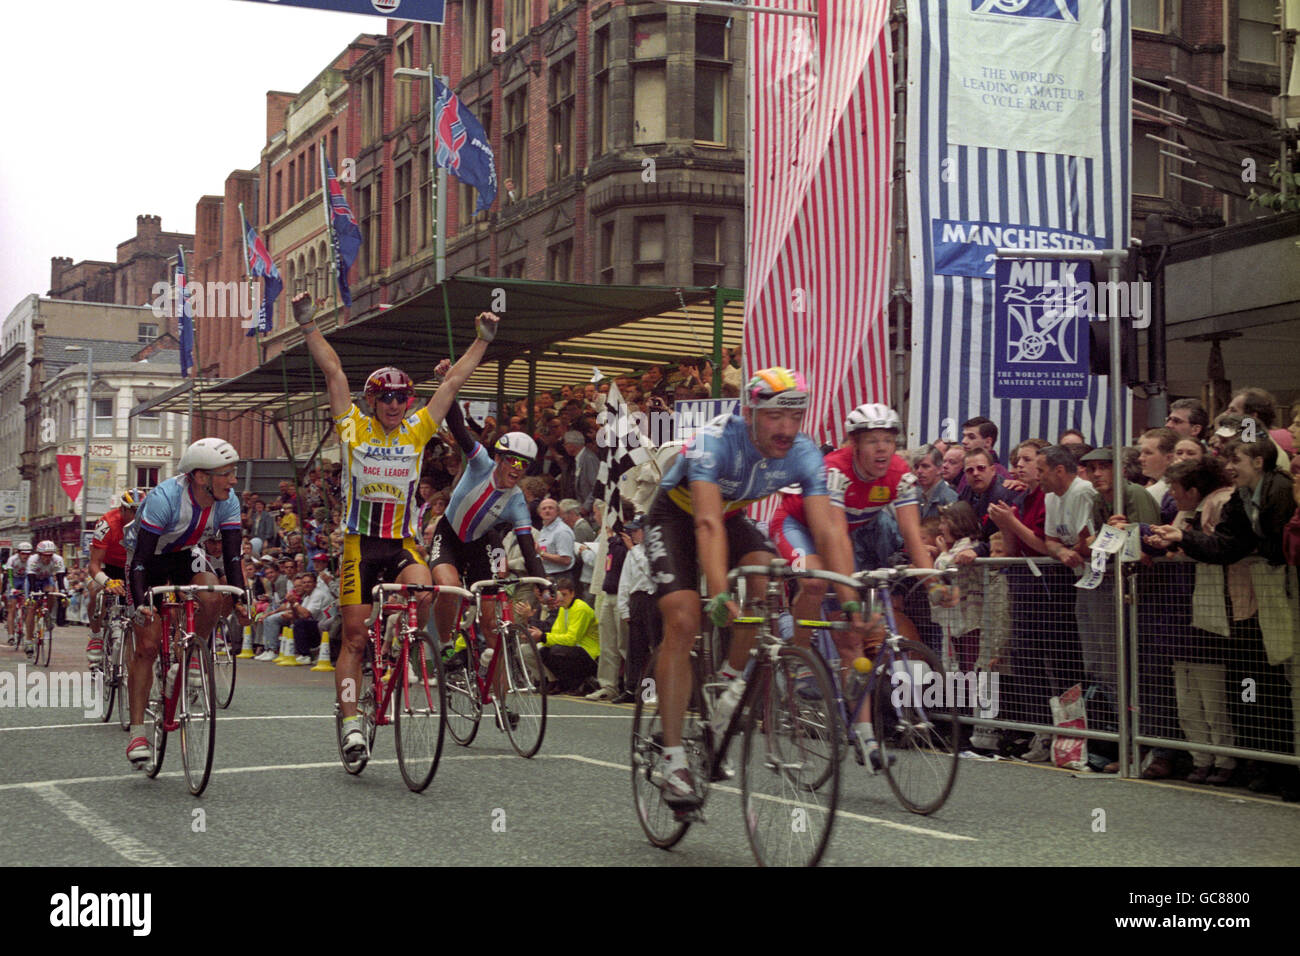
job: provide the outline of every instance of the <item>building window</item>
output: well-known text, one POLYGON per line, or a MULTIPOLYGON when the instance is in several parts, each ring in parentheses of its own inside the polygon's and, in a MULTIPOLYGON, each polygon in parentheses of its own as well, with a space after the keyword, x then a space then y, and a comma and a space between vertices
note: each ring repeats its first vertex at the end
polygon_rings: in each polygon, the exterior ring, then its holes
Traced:
POLYGON ((575 129, 574 116, 575 96, 573 79, 575 56, 570 55, 550 70, 548 87, 549 127, 549 140, 550 146, 548 182, 553 183, 571 174, 574 168, 575 129))
POLYGON ((548 248, 548 279, 554 281, 569 282, 573 281, 572 268, 573 240, 569 239, 553 245, 548 248))
POLYGON ((417 234, 415 242, 416 248, 423 250, 431 243, 431 230, 434 217, 432 206, 432 174, 430 163, 429 151, 427 147, 420 152, 417 160, 420 179, 419 204, 416 224, 417 234))
POLYGON ((575 0, 549 0, 549 12, 552 14, 564 9, 577 1, 575 0))
POLYGON ((274 203, 274 214, 277 218, 281 214, 282 210, 283 170, 278 170, 275 174, 274 203))
POLYGON ((529 30, 529 0, 507 0, 506 9, 508 43, 512 44, 523 38, 529 30))
POLYGON ((1277 64, 1277 43, 1273 33, 1279 27, 1275 14, 1276 0, 1238 0, 1238 56, 1239 60, 1273 65, 1277 64))
POLYGON ((151 343, 158 338, 159 328, 156 323, 150 323, 140 322, 137 327, 137 344, 147 344, 151 343))
POLYGON ((136 467, 136 476, 135 487, 150 489, 157 486, 159 478, 159 467, 136 467))
POLYGON ((462 11, 462 43, 463 71, 468 74, 489 63, 491 54, 490 49, 492 24, 492 0, 464 0, 462 11))
MULTIPOLYGON (((1134 124, 1132 142, 1132 187, 1135 194, 1160 197, 1164 196, 1163 180, 1165 164, 1161 153, 1162 145, 1147 137, 1147 132, 1165 138, 1165 125, 1137 120, 1134 124)), ((1141 112, 1141 103, 1163 106, 1161 93, 1134 83, 1133 94, 1135 110, 1141 112)), ((1147 115, 1160 115, 1151 110, 1147 115)))
POLYGON ((700 16, 696 19, 695 48, 695 95, 694 140, 713 145, 726 145, 727 92, 730 76, 729 21, 700 16))
POLYGON ((636 219, 634 246, 634 262, 635 284, 640 285, 654 284, 659 285, 665 284, 665 219, 661 217, 646 217, 636 219))
POLYGON ((94 400, 94 416, 93 435, 97 438, 113 437, 115 424, 114 415, 114 402, 112 398, 94 400))
POLYGON ((723 219, 696 217, 693 223, 693 284, 697 286, 720 285, 723 266, 722 251, 723 219))
POLYGON ((525 278, 526 258, 522 257, 503 265, 501 273, 502 277, 507 278, 521 279, 525 278))
POLYGON ((602 223, 600 234, 600 278, 602 284, 613 284, 615 280, 615 247, 614 243, 616 223, 612 221, 602 223))
POLYGON ((633 103, 633 144, 663 143, 666 139, 666 69, 664 65, 642 65, 634 68, 633 75, 634 88, 633 103))
POLYGON ((411 197, 412 163, 409 160, 396 168, 396 176, 394 210, 394 234, 393 238, 394 260, 404 259, 411 254, 411 197))
MULTIPOLYGON (((439 61, 439 52, 441 36, 441 27, 430 24, 420 24, 418 28, 420 36, 420 54, 423 58, 421 62, 425 69, 432 64, 436 68, 439 61)), ((417 111, 423 111, 427 109, 428 103, 429 83, 417 84, 418 88, 417 111)))
POLYGON ((528 87, 526 83, 504 98, 503 142, 504 154, 504 177, 501 188, 506 189, 505 180, 510 180, 515 196, 521 199, 526 193, 528 87))
POLYGON ((380 242, 382 226, 380 182, 376 181, 365 186, 361 186, 356 189, 358 217, 363 239, 363 246, 359 258, 363 275, 377 275, 381 271, 380 242))
MULTIPOLYGON (((411 86, 419 84, 398 83, 395 88, 396 92, 395 101, 395 119, 398 124, 404 123, 411 115, 411 100, 415 92, 411 86)), ((403 39, 398 42, 396 49, 396 64, 398 68, 413 69, 415 37, 413 30, 403 39)))
POLYGON ((630 59, 664 58, 667 54, 667 40, 666 17, 633 18, 630 33, 630 59))
POLYGON ((161 414, 156 411, 150 411, 139 414, 136 420, 136 436, 142 438, 156 438, 161 437, 161 414))
POLYGON ((317 147, 313 145, 308 148, 307 155, 307 195, 314 194, 317 188, 317 184, 316 173, 319 167, 319 161, 317 157, 317 147))
POLYGON ((1131 12, 1132 28, 1156 32, 1163 32, 1164 21, 1162 8, 1164 0, 1132 0, 1131 12))
POLYGON ((593 89, 592 144, 592 156, 603 155, 609 148, 609 109, 610 87, 609 73, 610 57, 609 43, 610 31, 608 27, 603 27, 595 32, 591 70, 594 77, 593 89))

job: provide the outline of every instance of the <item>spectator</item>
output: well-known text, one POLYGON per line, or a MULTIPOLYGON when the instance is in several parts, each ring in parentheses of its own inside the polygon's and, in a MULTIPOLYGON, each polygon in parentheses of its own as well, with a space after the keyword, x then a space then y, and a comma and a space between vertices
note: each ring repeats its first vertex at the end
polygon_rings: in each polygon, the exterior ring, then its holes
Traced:
POLYGON ((568 526, 573 533, 575 545, 575 556, 581 563, 578 597, 590 603, 590 585, 593 570, 589 554, 594 558, 595 546, 595 533, 590 524, 581 516, 579 503, 576 499, 566 498, 558 503, 560 519, 568 526))
POLYGON ((964 481, 965 454, 964 449, 959 445, 952 445, 944 452, 941 473, 942 478, 955 490, 964 481))
POLYGON ((637 517, 625 524, 622 537, 627 556, 619 582, 617 599, 618 617, 628 632, 625 690, 614 702, 631 702, 640 690, 650 656, 662 633, 662 623, 654 596, 655 589, 644 547, 644 532, 641 519, 637 517))
MULTIPOLYGON (((1269 436, 1286 456, 1285 464, 1281 466, 1281 470, 1288 470, 1290 456, 1295 454, 1296 449, 1288 429, 1276 427, 1276 400, 1271 394, 1262 388, 1248 387, 1237 392, 1228 406, 1228 411, 1240 415, 1245 419, 1253 419, 1267 430, 1269 436)), ((1243 435, 1243 440, 1249 441, 1250 437, 1243 435)))
POLYGON ((1198 400, 1189 398, 1178 400, 1172 403, 1166 421, 1166 426, 1177 434, 1181 438, 1204 440, 1209 430, 1209 418, 1205 408, 1198 400))
POLYGON ((1165 472, 1175 459, 1175 450, 1179 436, 1171 428, 1150 428, 1140 436, 1139 443, 1139 457, 1142 475, 1153 482, 1147 486, 1147 491, 1155 501, 1161 513, 1161 524, 1172 520, 1178 508, 1168 494, 1168 484, 1164 477, 1165 472))
POLYGON ((557 614, 554 624, 544 638, 538 628, 531 628, 530 633, 540 644, 538 651, 543 667, 554 675, 560 693, 584 693, 585 682, 593 679, 597 669, 596 660, 599 654, 599 637, 594 611, 585 603, 577 599, 572 578, 562 576, 555 579, 557 614))
POLYGON ((926 517, 936 516, 942 506, 957 500, 956 490, 942 478, 943 455, 932 445, 925 445, 910 455, 910 466, 917 479, 917 486, 920 492, 920 516, 923 521, 926 517))
POLYGON ((1052 694, 1057 696, 1078 681, 1083 673, 1075 608, 1077 590, 1073 581, 1083 575, 1088 556, 1086 540, 1092 507, 1096 494, 1090 483, 1078 476, 1080 465, 1069 447, 1057 445, 1042 450, 1041 484, 1045 492, 1045 543, 1048 553, 1072 572, 1071 576, 1046 573, 1043 582, 1046 598, 1038 612, 1043 620, 1053 622, 1050 650, 1043 660, 1052 694))
MULTIPOLYGON (((955 581, 961 596, 956 607, 938 606, 931 609, 931 619, 941 627, 952 647, 958 669, 968 672, 973 670, 979 651, 979 631, 983 598, 982 571, 966 562, 955 581)), ((935 561, 936 571, 957 565, 957 557, 972 550, 981 537, 980 523, 968 501, 959 500, 940 509, 940 543, 944 550, 935 561)), ((987 457, 981 448, 977 454, 987 457)))
POLYGON ((1174 450, 1175 463, 1182 461, 1200 462, 1206 456, 1207 452, 1205 445, 1197 438, 1180 438, 1176 444, 1174 450))
POLYGON ((278 530, 274 516, 267 511, 265 505, 260 499, 253 503, 251 526, 250 532, 252 549, 255 555, 260 556, 264 548, 278 543, 278 530))
POLYGON ((1004 535, 1003 547, 1008 556, 1036 556, 1047 554, 1044 536, 1046 513, 1046 493, 1041 484, 1041 450, 1047 446, 1045 439, 1030 439, 1020 444, 1013 452, 1012 469, 1014 478, 1026 487, 1017 505, 1002 501, 990 502, 987 511, 988 517, 1004 535))
POLYGON ((968 484, 959 492, 958 499, 970 504, 980 527, 976 535, 972 537, 973 546, 963 551, 958 557, 957 564, 969 564, 976 556, 987 557, 989 552, 988 538, 997 528, 988 516, 989 507, 993 502, 1017 503, 1020 495, 1004 487, 1002 475, 997 472, 990 452, 981 446, 965 453, 965 478, 968 484))
POLYGON ((574 492, 572 497, 580 501, 583 512, 589 512, 599 469, 600 461, 595 449, 594 437, 588 437, 580 430, 574 429, 564 435, 564 449, 574 460, 573 482, 574 492))
MULTIPOLYGON (((977 450, 982 450, 987 453, 988 460, 999 479, 1005 480, 1011 477, 1009 472, 999 463, 995 448, 998 435, 998 427, 989 418, 977 416, 963 423, 961 443, 966 456, 977 450)), ((963 464, 963 474, 960 482, 955 486, 960 496, 966 489, 969 479, 965 473, 963 464)))
MULTIPOLYGON (((295 611, 311 592, 304 583, 305 577, 298 576, 289 584, 291 574, 285 574, 286 588, 284 596, 261 623, 261 641, 264 651, 253 659, 265 662, 273 661, 279 656, 278 652, 281 629, 287 626, 292 627, 293 622, 301 616, 295 611)), ((290 561, 282 563, 281 568, 283 573, 286 564, 291 570, 294 564, 290 561)))
MULTIPOLYGON (((293 593, 305 595, 299 599, 288 604, 287 608, 294 636, 297 664, 313 664, 311 654, 319 649, 322 631, 329 631, 332 618, 338 617, 335 597, 331 592, 327 582, 321 580, 310 570, 300 575, 293 593)), ((332 641, 330 649, 331 662, 336 661, 340 649, 338 643, 332 641)))
POLYGON ((537 548, 550 576, 568 571, 574 567, 576 553, 574 533, 559 517, 559 506, 553 498, 545 498, 538 505, 538 514, 542 523, 537 539, 537 548))

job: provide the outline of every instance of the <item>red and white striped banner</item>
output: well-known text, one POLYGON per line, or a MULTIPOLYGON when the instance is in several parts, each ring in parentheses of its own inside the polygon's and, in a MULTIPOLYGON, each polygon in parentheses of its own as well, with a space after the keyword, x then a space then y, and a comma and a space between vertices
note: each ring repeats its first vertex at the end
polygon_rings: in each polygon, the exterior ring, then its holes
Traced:
MULTIPOLYGON (((837 444, 844 438, 843 423, 848 411, 864 402, 889 401, 887 300, 889 281, 892 97, 890 44, 886 0, 816 0, 819 20, 775 14, 753 16, 754 53, 751 59, 752 127, 750 190, 751 243, 747 264, 744 339, 744 374, 779 364, 805 373, 813 391, 805 429, 819 440, 837 444)), ((809 10, 811 0, 769 0, 768 5, 809 10)))

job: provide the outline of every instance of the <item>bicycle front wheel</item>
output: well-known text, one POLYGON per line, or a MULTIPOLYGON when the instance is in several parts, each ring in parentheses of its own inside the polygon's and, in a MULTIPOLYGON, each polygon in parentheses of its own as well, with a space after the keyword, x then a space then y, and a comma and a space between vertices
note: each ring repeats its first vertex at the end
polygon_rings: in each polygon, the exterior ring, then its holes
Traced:
POLYGON ((540 672, 542 666, 535 642, 523 629, 516 625, 509 625, 501 639, 504 660, 506 685, 504 699, 497 702, 498 710, 511 745, 521 757, 530 758, 538 752, 544 738, 547 715, 547 700, 545 682, 540 672), (526 658, 530 658, 539 673, 535 680, 530 670, 526 658))
POLYGON ((236 679, 236 653, 233 649, 233 635, 236 624, 232 624, 231 618, 227 617, 219 621, 213 632, 213 645, 212 652, 216 705, 222 709, 227 709, 233 697, 236 679))
POLYGON ((134 632, 123 627, 117 638, 113 653, 113 671, 117 678, 118 690, 118 718, 121 729, 125 732, 130 730, 130 718, 129 667, 134 655, 134 632))
POLYGON ((446 723, 446 688, 442 673, 440 653, 431 649, 427 641, 417 637, 410 641, 406 669, 394 712, 396 744, 399 766, 406 785, 414 792, 423 792, 435 775, 443 746, 446 723))
POLYGON ((877 660, 882 669, 873 696, 873 723, 885 775, 891 789, 905 808, 917 814, 929 814, 942 807, 952 790, 959 765, 960 733, 956 710, 948 696, 943 667, 934 653, 922 643, 902 639, 895 653, 887 647, 877 660), (938 692, 925 692, 934 687, 938 692))
POLYGON ((118 668, 119 664, 118 649, 121 642, 121 636, 117 634, 115 626, 103 623, 101 629, 103 644, 103 658, 98 670, 102 680, 101 691, 102 702, 99 721, 106 723, 110 720, 118 686, 118 668))
POLYGON ((828 672, 818 656, 804 647, 782 646, 773 658, 764 653, 752 679, 742 755, 742 806, 751 849, 759 866, 814 866, 820 861, 830 837, 838 800, 840 775, 839 735, 834 724, 835 700, 828 672))
POLYGON ((206 641, 195 638, 186 647, 177 681, 185 681, 185 685, 177 690, 183 695, 178 704, 180 711, 179 727, 183 766, 189 790, 195 796, 202 794, 210 778, 214 752, 216 715, 215 694, 211 650, 206 641))
POLYGON ((48 613, 45 618, 37 622, 35 638, 36 642, 34 661, 35 666, 49 666, 52 650, 54 623, 52 618, 48 613))
MULTIPOLYGON (((468 747, 476 735, 482 715, 482 702, 480 690, 469 650, 463 650, 441 665, 446 682, 446 709, 448 729, 456 743, 468 747)), ((459 631, 469 649, 473 647, 469 633, 459 631)))

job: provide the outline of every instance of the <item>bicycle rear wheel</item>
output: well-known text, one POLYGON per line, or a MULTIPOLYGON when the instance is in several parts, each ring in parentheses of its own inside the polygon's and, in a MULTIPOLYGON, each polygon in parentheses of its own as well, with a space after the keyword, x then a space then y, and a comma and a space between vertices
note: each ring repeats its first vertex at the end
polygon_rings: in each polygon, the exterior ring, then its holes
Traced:
POLYGON ((54 622, 52 612, 48 612, 43 618, 37 621, 35 637, 36 645, 33 663, 37 666, 48 666, 51 658, 53 640, 54 622))
POLYGON ((113 666, 118 680, 118 719, 121 729, 125 732, 130 730, 130 700, 129 667, 134 654, 134 632, 123 625, 113 652, 113 666))
POLYGON ((541 675, 535 681, 525 663, 525 654, 530 655, 538 668, 542 667, 535 643, 530 635, 517 625, 509 625, 501 640, 506 683, 505 700, 497 700, 497 708, 512 746, 521 757, 530 758, 538 752, 545 735, 547 712, 547 700, 545 682, 541 675))
POLYGON ((896 654, 886 646, 878 660, 881 681, 889 680, 888 688, 877 683, 873 697, 873 725, 880 748, 884 773, 892 791, 906 809, 922 815, 938 811, 952 791, 959 763, 960 732, 956 709, 948 698, 943 668, 935 654, 923 644, 903 639, 896 654), (937 692, 925 693, 932 686, 937 692))
POLYGON ((442 673, 440 654, 430 648, 425 640, 416 637, 409 642, 408 668, 405 673, 391 679, 403 680, 394 709, 395 735, 399 766, 406 785, 414 792, 422 792, 432 780, 437 769, 443 745, 446 725, 446 688, 442 673))
POLYGON ((110 720, 118 686, 118 647, 120 643, 120 635, 116 634, 116 626, 106 621, 101 624, 101 630, 103 645, 103 657, 98 669, 102 679, 101 690, 102 701, 99 721, 106 723, 110 720))
POLYGON ((808 649, 783 645, 773 658, 764 653, 752 679, 742 754, 742 803, 747 834, 756 860, 760 866, 814 866, 822 858, 832 830, 839 791, 840 769, 839 736, 833 723, 835 702, 828 673, 820 658, 808 649))
POLYGON ((212 652, 216 705, 222 709, 227 709, 233 697, 236 680, 236 654, 233 648, 233 636, 235 626, 229 616, 219 621, 213 632, 213 645, 212 652))
POLYGON ((453 657, 451 661, 442 663, 447 689, 446 698, 448 730, 456 743, 462 746, 468 746, 476 736, 482 714, 482 699, 469 648, 474 647, 467 632, 459 631, 460 636, 465 640, 467 648, 453 657))
POLYGON ((167 734, 165 723, 166 698, 164 694, 165 678, 169 663, 164 654, 160 651, 155 659, 152 683, 144 717, 145 732, 152 745, 152 759, 145 772, 151 778, 156 777, 161 769, 166 750, 167 734))
MULTIPOLYGON (((680 814, 663 800, 662 783, 665 773, 663 733, 658 698, 651 685, 643 685, 643 689, 638 689, 633 718, 631 741, 631 760, 634 807, 639 822, 651 845, 669 850, 684 837, 695 817, 689 813, 680 814)), ((689 767, 700 793, 701 801, 707 799, 709 776, 713 761, 712 739, 698 681, 694 680, 689 708, 684 718, 682 740, 689 767)), ((654 675, 658 657, 657 650, 647 664, 646 674, 654 675)))
POLYGON ((195 637, 186 647, 177 680, 178 684, 184 682, 178 692, 184 695, 178 703, 180 710, 179 727, 183 766, 189 791, 196 796, 201 795, 210 779, 215 743, 216 703, 211 651, 207 642, 195 637))
MULTIPOLYGON (((367 653, 367 659, 363 664, 361 683, 357 698, 358 713, 362 719, 362 732, 366 739, 369 752, 373 752, 376 733, 375 715, 377 704, 373 669, 367 653)), ((337 703, 335 708, 336 726, 336 734, 339 753, 345 769, 349 774, 358 775, 364 770, 368 762, 368 756, 352 761, 345 755, 343 745, 343 718, 337 703)))

